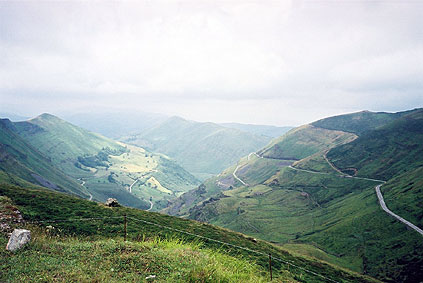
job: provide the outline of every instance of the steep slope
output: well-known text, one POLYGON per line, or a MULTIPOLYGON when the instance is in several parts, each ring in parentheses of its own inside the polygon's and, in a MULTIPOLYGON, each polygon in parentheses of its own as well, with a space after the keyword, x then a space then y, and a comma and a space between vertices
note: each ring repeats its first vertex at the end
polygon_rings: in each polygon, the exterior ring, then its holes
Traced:
POLYGON ((323 150, 326 150, 337 145, 350 142, 358 136, 354 134, 336 130, 330 130, 317 127, 310 125, 304 125, 290 131, 286 134, 274 140, 267 146, 259 151, 258 152, 259 154, 269 158, 292 160, 298 160, 309 156, 323 150))
POLYGON ((370 176, 381 179, 387 180, 395 175, 423 165, 423 149, 422 145, 423 137, 423 109, 415 110, 404 115, 390 123, 366 133, 351 143, 336 148, 330 151, 327 156, 334 164, 335 166, 348 173, 360 176, 370 176))
POLYGON ((274 138, 278 137, 284 134, 293 128, 294 127, 283 126, 285 127, 266 125, 246 124, 236 123, 220 123, 222 126, 230 128, 238 129, 242 131, 251 133, 257 135, 262 135, 274 138))
POLYGON ((177 117, 172 117, 159 125, 145 132, 123 139, 123 141, 145 147, 153 151, 160 152, 165 154, 173 158, 180 164, 190 172, 203 179, 221 171, 237 161, 241 157, 260 148, 269 142, 269 137, 255 135, 235 129, 228 128, 212 123, 201 123, 187 120, 177 117))
MULTIPOLYGON (((104 268, 109 266, 106 274, 128 276, 136 276, 140 274, 156 274, 158 282, 165 282, 167 278, 173 278, 185 270, 185 260, 211 256, 217 252, 252 265, 257 274, 257 279, 262 276, 268 277, 267 271, 269 260, 268 255, 272 254, 272 263, 273 277, 276 282, 345 282, 376 282, 371 278, 358 275, 309 257, 295 256, 281 248, 261 240, 255 240, 244 235, 214 226, 164 215, 124 207, 110 208, 91 202, 74 198, 66 195, 45 190, 38 190, 0 185, 0 212, 6 196, 10 199, 8 206, 14 205, 21 212, 23 219, 29 222, 27 227, 34 231, 35 241, 20 252, 15 254, 3 250, 0 258, 1 280, 6 276, 29 276, 37 274, 37 279, 41 277, 40 273, 50 269, 49 275, 56 272, 50 268, 56 268, 64 272, 59 276, 70 276, 67 267, 77 271, 71 279, 86 278, 75 265, 88 272, 102 273, 104 268), (10 267, 25 258, 32 263, 24 265, 30 268, 18 269, 23 272, 11 272, 10 267), (123 243, 123 215, 126 215, 128 242, 123 243), (54 224, 55 229, 46 236, 40 237, 39 231, 45 231, 45 226, 54 224), (185 251, 181 243, 198 246, 193 250, 185 251), (163 262, 152 261, 151 265, 148 261, 153 255, 158 256, 163 262), (36 229, 32 223, 42 219, 41 228, 36 229), (179 266, 167 269, 175 260, 179 262, 179 266), (98 241, 108 241, 108 247, 103 250, 103 244, 98 241), (90 264, 86 264, 85 260, 95 264, 96 270, 90 264), (68 234, 74 235, 72 239, 65 239, 68 234), (165 247, 167 252, 157 253, 165 247), (91 221, 80 221, 85 218, 91 218, 91 221), (56 253, 64 255, 58 257, 56 253), (135 259, 134 254, 139 254, 135 259)), ((233 280, 219 279, 220 269, 218 264, 207 272, 206 281, 231 282, 243 282, 248 278, 237 277, 251 270, 247 265, 233 265, 227 260, 227 274, 233 274, 233 280)), ((203 269, 193 264, 201 269, 191 272, 200 276, 194 281, 203 281, 203 269)), ((5 237, 1 234, 0 242, 5 243, 5 237)), ((17 224, 21 227, 26 224, 17 224)), ((204 267, 208 265, 203 261, 204 267)))
POLYGON ((396 213, 422 227, 422 197, 419 193, 421 181, 421 151, 423 147, 421 132, 422 126, 420 109, 396 114, 397 119, 375 129, 361 132, 359 138, 354 134, 307 125, 293 130, 256 154, 251 154, 195 190, 186 193, 172 203, 165 211, 229 228, 256 237, 281 244, 300 253, 314 255, 339 265, 392 282, 417 282, 423 273, 423 257, 421 235, 394 219, 381 209, 375 191, 375 186, 381 183, 360 176, 377 179, 383 176, 388 182, 381 187, 388 207, 396 213), (357 172, 357 177, 348 176, 336 167, 346 164, 342 167, 347 174, 357 172), (365 160, 363 167, 354 160, 365 160))
POLYGON ((165 156, 154 154, 136 146, 130 146, 112 140, 73 125, 52 115, 44 114, 25 122, 19 122, 14 124, 19 135, 28 143, 50 158, 52 163, 68 175, 80 181, 83 186, 89 191, 94 199, 103 201, 110 197, 116 198, 125 205, 147 209, 151 206, 151 202, 155 202, 154 209, 160 209, 168 200, 196 186, 199 182, 182 168, 165 156))
POLYGON ((12 183, 20 183, 20 179, 25 180, 31 183, 47 187, 54 190, 66 192, 88 198, 88 191, 79 184, 59 170, 55 168, 50 159, 49 159, 39 151, 24 141, 20 136, 16 134, 16 129, 13 123, 6 119, 0 119, 0 170, 4 172, 4 176, 3 181, 12 183))
MULTIPOLYGON (((211 178, 205 181, 205 187, 200 187, 183 195, 178 199, 171 202, 164 212, 176 215, 185 216, 189 215, 189 211, 197 205, 201 205, 195 210, 201 210, 202 202, 210 198, 214 199, 221 198, 221 193, 226 190, 244 185, 233 175, 236 168, 236 175, 250 185, 257 185, 263 183, 283 168, 287 167, 302 158, 317 154, 321 156, 329 149, 343 143, 347 143, 353 140, 357 137, 355 134, 332 130, 323 129, 308 125, 304 125, 290 131, 281 137, 273 140, 270 144, 256 153, 252 153, 238 161, 237 165, 232 166, 223 171, 216 177, 211 178)), ((190 216, 197 219, 204 220, 203 218, 196 216, 190 216)), ((201 211, 200 215, 205 215, 201 211)))
POLYGON ((411 111, 397 112, 398 113, 377 112, 364 111, 348 114, 340 115, 323 119, 317 121, 312 123, 312 125, 318 127, 331 130, 335 130, 349 132, 354 133, 360 135, 364 133, 369 130, 373 130, 377 128, 387 124, 415 110, 409 110, 411 111))

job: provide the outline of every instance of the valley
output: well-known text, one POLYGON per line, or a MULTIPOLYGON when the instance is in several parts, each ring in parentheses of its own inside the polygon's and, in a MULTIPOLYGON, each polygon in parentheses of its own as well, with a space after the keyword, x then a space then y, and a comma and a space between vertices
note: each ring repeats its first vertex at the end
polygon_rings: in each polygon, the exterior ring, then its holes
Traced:
MULTIPOLYGON (((421 149, 422 110, 391 114, 362 112, 323 120, 293 130, 256 153, 251 153, 215 178, 206 181, 203 186, 185 194, 171 204, 165 211, 172 214, 208 222, 286 246, 296 251, 330 258, 330 262, 388 280, 398 281, 404 272, 418 276, 420 272, 416 261, 420 262, 421 235, 389 215, 380 204, 378 189, 381 182, 387 181, 382 187, 385 197, 390 199, 388 206, 398 208, 398 200, 391 198, 389 191, 403 183, 406 191, 406 178, 411 174, 408 184, 410 190, 417 190, 421 177, 416 175, 415 170, 421 170, 421 155, 417 154, 421 149), (380 152, 369 158, 365 168, 351 162, 365 150, 369 154, 388 147, 387 153, 380 152), (361 120, 365 125, 372 125, 372 121, 377 121, 376 126, 371 126, 365 131, 355 131, 355 127, 361 130, 366 127, 353 126, 345 121, 352 120, 356 123, 361 120), (395 249, 396 253, 384 253, 382 247, 395 249), (319 128, 317 124, 324 126, 331 129, 319 128), (381 122, 380 117, 385 118, 385 125, 381 122), (389 142, 385 147, 378 145, 389 142), (391 173, 377 174, 378 171, 391 173), (400 266, 394 262, 404 262, 400 266), (349 149, 338 153, 343 148, 349 149), (394 248, 399 244, 401 249, 394 248)), ((402 202, 402 208, 393 211, 422 228, 420 203, 422 194, 396 194, 402 199, 407 198, 409 202, 402 202)))
POLYGON ((268 145, 251 144, 252 136, 238 130, 224 130, 212 124, 196 123, 175 118, 163 122, 142 134, 126 139, 127 143, 110 139, 75 126, 54 116, 45 114, 24 122, 3 121, 3 145, 8 162, 2 164, 2 180, 16 185, 36 188, 40 185, 58 191, 62 190, 92 201, 104 202, 109 197, 117 198, 120 204, 213 224, 273 243, 299 256, 311 257, 389 282, 410 282, 419 277, 422 260, 422 235, 421 192, 423 162, 422 133, 423 110, 418 109, 399 113, 383 113, 361 112, 328 118, 295 128, 272 140, 264 138, 268 145), (30 154, 36 154, 44 165, 37 167, 20 153, 24 149, 30 154), (145 145, 178 157, 174 159, 144 148, 140 144, 145 145), (241 144, 245 145, 223 161, 221 155, 241 144), (219 173, 212 174, 218 161, 230 165, 219 173), (219 139, 227 139, 227 134, 237 138, 221 146, 219 139), (13 171, 12 161, 23 167, 13 171), (34 177, 32 170, 37 170, 42 179, 34 177), (210 176, 201 182, 193 175, 203 177, 210 176), (179 165, 179 160, 191 170, 186 170, 179 165), (9 143, 13 139, 21 143, 9 143), (57 178, 61 173, 65 178, 57 178))

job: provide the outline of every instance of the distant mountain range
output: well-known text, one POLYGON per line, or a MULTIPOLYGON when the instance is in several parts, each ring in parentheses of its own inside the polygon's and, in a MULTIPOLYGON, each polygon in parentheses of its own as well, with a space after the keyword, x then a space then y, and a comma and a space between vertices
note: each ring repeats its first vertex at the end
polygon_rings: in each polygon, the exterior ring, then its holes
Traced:
POLYGON ((375 186, 382 183, 371 179, 381 179, 387 182, 381 186, 387 205, 396 213, 408 219, 418 226, 423 227, 423 196, 421 192, 423 181, 423 108, 397 113, 375 113, 367 111, 327 118, 291 130, 254 153, 248 154, 213 178, 209 179, 196 189, 188 192, 173 201, 163 212, 207 222, 277 243, 297 252, 320 257, 325 260, 387 281, 398 282, 417 282, 423 272, 423 242, 420 234, 397 221, 381 209, 375 191, 375 186))
POLYGON ((7 175, 2 178, 15 179, 15 176, 34 184, 75 194, 85 198, 92 198, 103 202, 110 197, 116 198, 123 204, 135 207, 150 208, 152 199, 155 204, 154 209, 159 209, 167 204, 167 200, 174 197, 198 184, 198 180, 166 156, 152 153, 141 148, 124 144, 104 137, 98 134, 80 128, 49 114, 44 114, 30 120, 21 122, 11 122, 7 119, 2 120, 1 147, 3 158, 1 163, 2 171, 7 175))
MULTIPOLYGON (((147 148, 152 151, 163 153, 173 158, 180 164, 190 172, 199 178, 204 179, 218 173, 235 162, 240 158, 251 152, 259 149, 265 145, 271 140, 271 136, 267 136, 260 134, 253 134, 251 131, 260 132, 259 128, 263 128, 263 132, 282 131, 276 127, 243 125, 244 130, 228 127, 213 123, 202 123, 188 120, 178 117, 172 117, 155 126, 138 134, 122 138, 122 141, 147 148), (250 129, 250 131, 245 131, 245 129, 250 129)), ((237 123, 237 127, 242 126, 237 123)))

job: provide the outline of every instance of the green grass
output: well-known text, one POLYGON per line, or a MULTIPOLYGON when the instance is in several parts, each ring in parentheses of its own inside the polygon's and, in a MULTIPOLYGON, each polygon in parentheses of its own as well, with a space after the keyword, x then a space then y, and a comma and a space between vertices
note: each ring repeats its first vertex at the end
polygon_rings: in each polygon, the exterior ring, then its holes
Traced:
MULTIPOLYGON (((55 237, 33 229, 31 244, 14 254, 7 252, 2 249, 0 259, 1 273, 0 280, 8 282, 44 282, 48 281, 61 282, 158 282, 268 282, 268 276, 261 267, 245 259, 232 257, 211 249, 201 248, 201 245, 193 243, 185 243, 177 239, 170 239, 150 238, 140 242, 123 242, 119 239, 86 240, 82 238, 72 237, 55 237), (145 279, 152 275, 156 275, 154 279, 145 279)), ((276 282, 288 281, 293 282, 295 281, 287 271, 284 278, 279 278, 276 282)), ((3 245, 5 241, 3 236, 0 241, 3 245)))
POLYGON ((193 174, 200 177, 209 176, 208 174, 216 174, 235 163, 239 158, 259 149, 269 142, 271 138, 260 135, 256 135, 236 129, 224 127, 220 125, 212 123, 201 123, 187 120, 177 117, 172 117, 155 127, 137 135, 123 139, 123 141, 141 146, 146 147, 153 151, 165 154, 173 158, 183 167, 193 174))
POLYGON ((355 113, 341 115, 322 119, 312 123, 313 127, 314 126, 331 130, 335 130, 353 133, 360 135, 368 131, 374 130, 391 122, 397 119, 414 111, 415 110, 408 111, 395 113, 377 112, 363 111, 355 113))
POLYGON ((423 205, 423 196, 422 192, 423 188, 423 166, 397 176, 382 186, 381 190, 388 207, 395 213, 401 216, 419 227, 423 227, 423 216, 421 212, 423 205))
MULTIPOLYGON (((49 114, 44 114, 28 121, 14 123, 15 131, 19 134, 18 138, 24 139, 33 148, 37 148, 40 153, 46 157, 50 167, 39 165, 47 169, 53 166, 59 168, 66 174, 74 178, 73 185, 80 191, 79 195, 88 198, 87 190, 92 194, 94 199, 103 202, 111 197, 116 198, 124 205, 146 209, 150 207, 148 201, 151 197, 155 203, 154 210, 162 209, 168 201, 184 192, 194 188, 199 182, 196 178, 165 156, 149 152, 139 147, 127 145, 104 137, 98 134, 87 131, 49 114), (156 188, 150 188, 144 181, 154 177, 156 188), (139 180, 131 194, 129 190, 130 185, 139 178, 139 180), (85 185, 81 186, 83 180, 85 185)), ((66 177, 62 180, 71 179, 66 177)), ((36 167, 36 163, 31 166, 36 167)))
MULTIPOLYGON (((210 225, 197 222, 149 212, 124 207, 114 208, 108 208, 96 203, 45 190, 36 190, 14 187, 6 185, 0 185, 0 195, 8 196, 22 213, 24 218, 28 220, 69 219, 92 217, 111 217, 128 215, 128 240, 133 241, 139 241, 144 239, 157 238, 163 239, 176 238, 186 243, 196 242, 201 244, 201 249, 216 250, 228 256, 240 258, 246 260, 252 264, 256 263, 264 273, 267 268, 268 259, 267 257, 214 242, 160 227, 138 222, 133 219, 140 219, 173 228, 182 230, 262 252, 266 255, 270 253, 274 256, 290 262, 294 264, 342 282, 356 281, 361 282, 367 282, 372 280, 343 270, 338 269, 317 260, 313 260, 291 255, 287 251, 263 241, 254 242, 244 235, 210 225)), ((85 221, 45 222, 43 225, 53 224, 59 236, 74 237, 87 237, 91 243, 81 243, 82 247, 86 245, 88 250, 95 246, 94 240, 103 240, 107 238, 122 239, 123 233, 123 218, 118 218, 85 221)), ((322 278, 309 273, 305 273, 302 269, 287 266, 274 260, 274 274, 276 278, 285 278, 290 277, 302 282, 322 282, 322 278)))
POLYGON ((292 130, 281 138, 275 140, 260 152, 266 157, 283 159, 304 158, 292 164, 297 168, 327 174, 314 174, 277 165, 276 160, 240 159, 237 175, 251 186, 245 186, 231 177, 235 166, 229 168, 216 177, 205 182, 205 187, 186 193, 169 208, 176 214, 211 223, 286 246, 298 253, 318 258, 365 274, 369 274, 389 282, 416 282, 423 273, 423 257, 421 236, 387 214, 380 208, 374 188, 379 183, 373 181, 344 177, 334 170, 324 158, 324 154, 329 148, 328 158, 337 167, 350 174, 356 173, 351 168, 358 169, 358 176, 389 180, 382 189, 388 207, 396 213, 423 228, 422 210, 423 202, 421 193, 423 170, 422 155, 423 128, 422 109, 394 114, 361 112, 349 115, 330 118, 292 130), (232 187, 218 185, 220 181, 232 183, 232 187))
MULTIPOLYGON (((275 176, 276 180, 269 180, 269 184, 250 187, 240 187, 224 192, 225 197, 198 207, 191 211, 191 217, 196 218, 200 216, 208 222, 272 242, 283 243, 309 244, 319 249, 320 254, 316 257, 336 265, 375 276, 383 280, 399 282, 412 282, 420 273, 423 255, 420 251, 422 246, 421 237, 418 233, 411 231, 381 210, 374 190, 375 182, 345 178, 341 178, 336 175, 320 175, 296 171, 286 168, 275 176)), ((313 256, 307 249, 303 253, 298 248, 295 252, 313 256)))
POLYGON ((274 140, 263 149, 258 152, 266 157, 281 159, 296 160, 302 159, 320 151, 326 150, 334 146, 350 142, 356 138, 355 134, 315 127, 311 125, 305 125, 289 131, 288 133, 274 140))
POLYGON ((380 179, 387 180, 398 174, 402 173, 423 165, 423 149, 422 145, 423 135, 423 109, 418 109, 402 117, 373 131, 365 133, 353 142, 331 149, 327 155, 329 159, 333 162, 335 166, 348 172, 348 168, 356 168, 358 171, 357 176, 369 176, 380 179))
POLYGON ((16 134, 17 128, 8 120, 0 120, 0 153, 1 159, 0 166, 0 170, 5 173, 12 184, 20 183, 17 179, 40 185, 39 179, 47 180, 51 183, 50 187, 56 190, 78 195, 88 198, 88 194, 85 189, 80 187, 80 185, 55 167, 48 158, 41 153, 36 146, 31 145, 18 135, 16 134), (42 178, 36 177, 41 176, 42 178))

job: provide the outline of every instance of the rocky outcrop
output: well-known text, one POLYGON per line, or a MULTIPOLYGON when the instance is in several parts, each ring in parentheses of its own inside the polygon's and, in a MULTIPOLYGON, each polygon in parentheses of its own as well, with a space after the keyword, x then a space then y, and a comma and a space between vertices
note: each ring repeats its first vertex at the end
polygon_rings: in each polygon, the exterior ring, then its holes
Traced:
POLYGON ((14 229, 9 239, 6 249, 13 252, 21 248, 26 244, 30 242, 31 237, 31 233, 29 230, 21 229, 14 229))
POLYGON ((106 202, 105 203, 106 206, 111 207, 119 207, 120 205, 117 200, 118 199, 112 198, 108 198, 106 202))

